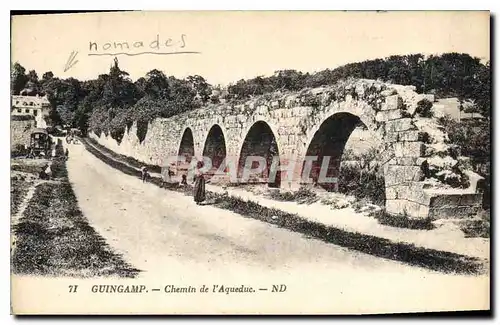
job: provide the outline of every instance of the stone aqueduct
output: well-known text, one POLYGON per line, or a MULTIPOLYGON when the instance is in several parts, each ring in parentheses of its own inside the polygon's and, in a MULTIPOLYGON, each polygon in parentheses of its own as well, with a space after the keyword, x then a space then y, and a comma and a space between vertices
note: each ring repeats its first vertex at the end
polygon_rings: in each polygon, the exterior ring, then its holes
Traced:
MULTIPOLYGON (((419 218, 426 217, 434 218, 472 213, 478 209, 481 196, 474 189, 457 194, 444 194, 432 191, 424 180, 421 164, 434 153, 429 148, 429 138, 425 141, 419 120, 424 119, 415 114, 421 100, 434 101, 433 95, 417 94, 414 87, 388 84, 379 81, 359 79, 340 82, 335 85, 321 88, 309 89, 294 93, 276 93, 263 95, 238 105, 221 104, 213 105, 165 119, 157 119, 148 124, 146 136, 142 140, 136 123, 126 131, 120 144, 107 135, 90 135, 101 144, 118 153, 133 157, 146 163, 162 165, 167 157, 182 155, 210 156, 216 166, 226 156, 242 161, 245 155, 279 155, 283 166, 293 161, 301 167, 306 155, 333 156, 329 169, 334 177, 338 170, 345 143, 355 127, 362 125, 381 134, 384 144, 384 151, 379 155, 385 177, 386 197, 386 209, 389 213, 406 215, 419 218)), ((285 171, 283 171, 278 186, 294 188, 301 179, 289 182, 285 171)))

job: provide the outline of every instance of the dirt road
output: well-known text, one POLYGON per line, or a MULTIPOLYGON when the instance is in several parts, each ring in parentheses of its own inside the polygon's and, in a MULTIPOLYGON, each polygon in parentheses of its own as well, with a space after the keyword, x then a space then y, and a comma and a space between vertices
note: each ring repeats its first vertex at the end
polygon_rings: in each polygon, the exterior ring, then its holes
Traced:
MULTIPOLYGON (((279 282, 287 285, 287 298, 292 306, 300 300, 302 309, 320 308, 334 312, 341 310, 356 312, 412 310, 413 311, 487 308, 490 299, 485 293, 489 284, 487 276, 463 276, 442 274, 352 251, 261 222, 209 206, 197 206, 191 198, 175 192, 164 190, 123 173, 108 166, 87 152, 82 145, 69 145, 70 157, 68 163, 68 174, 82 211, 92 225, 118 253, 122 253, 126 261, 143 271, 138 279, 161 279, 163 285, 170 283, 206 283, 206 281, 265 286, 279 282)), ((262 298, 262 304, 269 298, 262 298)))

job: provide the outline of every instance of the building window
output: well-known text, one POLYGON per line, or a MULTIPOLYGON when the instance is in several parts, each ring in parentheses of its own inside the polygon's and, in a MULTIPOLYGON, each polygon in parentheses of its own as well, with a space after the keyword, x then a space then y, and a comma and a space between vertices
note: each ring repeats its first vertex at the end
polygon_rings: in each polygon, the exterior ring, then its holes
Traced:
POLYGON ((31 110, 27 109, 26 108, 25 113, 29 113, 30 111, 31 110))
POLYGON ((18 113, 21 113, 22 111, 21 107, 20 109, 19 107, 17 110, 18 113))
POLYGON ((38 110, 34 109, 36 110, 33 110, 34 117, 35 116, 39 115, 38 114, 38 110))

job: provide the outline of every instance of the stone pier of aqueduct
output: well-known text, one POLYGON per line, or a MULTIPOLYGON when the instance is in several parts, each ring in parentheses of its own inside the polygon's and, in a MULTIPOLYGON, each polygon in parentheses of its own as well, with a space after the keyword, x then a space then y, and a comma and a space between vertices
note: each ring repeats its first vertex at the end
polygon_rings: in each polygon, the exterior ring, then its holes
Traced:
MULTIPOLYGON (((304 157, 312 155, 319 156, 319 165, 323 156, 330 156, 329 177, 338 175, 343 149, 350 134, 359 124, 380 134, 385 145, 379 160, 384 172, 386 195, 386 211, 392 214, 403 214, 417 218, 459 217, 475 213, 479 208, 482 197, 476 190, 473 179, 469 188, 444 190, 425 180, 422 165, 432 157, 446 155, 445 133, 435 126, 435 119, 418 116, 418 108, 423 101, 434 102, 433 95, 417 94, 414 87, 387 84, 379 81, 361 79, 340 82, 336 85, 290 93, 276 93, 263 95, 238 105, 222 104, 212 105, 169 118, 153 120, 148 126, 144 138, 136 123, 127 131, 119 144, 109 136, 91 134, 99 143, 118 153, 133 157, 146 163, 162 165, 167 157, 180 155, 212 158, 216 166, 227 156, 242 162, 247 155, 264 156, 279 155, 282 166, 294 161, 299 166, 303 166, 304 157)), ((293 187, 284 170, 271 186, 293 187)), ((313 162, 313 173, 317 166, 313 162)), ((301 181, 296 176, 294 182, 301 181)))

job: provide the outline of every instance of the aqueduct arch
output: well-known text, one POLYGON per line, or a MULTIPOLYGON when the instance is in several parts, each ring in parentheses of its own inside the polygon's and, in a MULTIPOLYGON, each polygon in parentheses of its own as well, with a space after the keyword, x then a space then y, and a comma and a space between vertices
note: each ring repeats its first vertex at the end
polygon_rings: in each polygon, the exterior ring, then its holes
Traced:
POLYGON ((210 158, 212 164, 211 169, 208 173, 207 177, 211 178, 225 160, 227 155, 226 144, 226 138, 222 129, 218 124, 214 124, 210 129, 205 140, 202 156, 210 158))
POLYGON ((310 178, 312 182, 328 190, 338 191, 338 182, 330 182, 325 180, 328 178, 339 178, 341 161, 345 146, 353 130, 360 125, 364 125, 358 116, 348 113, 336 113, 327 118, 319 127, 308 144, 305 156, 315 158, 309 164, 304 160, 301 174, 303 178, 310 178))
MULTIPOLYGON (((250 179, 247 181, 254 182, 252 181, 261 182, 267 180, 268 185, 271 187, 279 187, 281 183, 279 171, 276 173, 275 177, 269 177, 271 173, 271 168, 273 164, 274 157, 280 157, 280 154, 276 135, 269 124, 264 121, 260 120, 251 125, 246 134, 241 144, 239 153, 238 164, 238 179, 242 179, 245 167, 257 168, 259 165, 258 161, 253 162, 252 166, 246 166, 247 158, 251 156, 255 156, 262 157, 265 161, 265 167, 262 172, 256 174, 254 180, 250 179)), ((247 182, 244 178, 243 182, 247 182)))
POLYGON ((195 151, 193 133, 190 127, 188 127, 183 131, 181 139, 179 143, 177 154, 178 157, 183 157, 186 159, 183 161, 177 161, 177 173, 186 173, 192 160, 195 155, 195 151))

